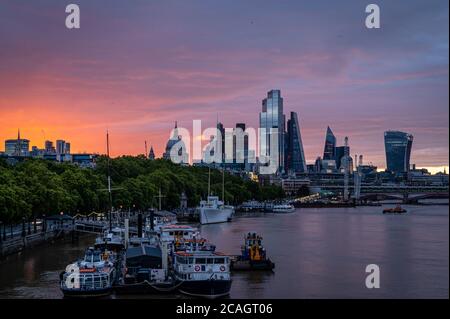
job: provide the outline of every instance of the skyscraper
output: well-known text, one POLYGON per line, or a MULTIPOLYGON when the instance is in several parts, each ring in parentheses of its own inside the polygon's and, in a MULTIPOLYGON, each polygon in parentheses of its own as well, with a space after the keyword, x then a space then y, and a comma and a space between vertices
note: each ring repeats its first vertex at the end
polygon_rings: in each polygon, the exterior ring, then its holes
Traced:
POLYGON ((63 140, 56 140, 56 153, 60 155, 63 154, 65 154, 65 141, 63 140))
POLYGON ((413 136, 407 133, 398 131, 386 131, 384 134, 387 170, 397 173, 405 172, 409 171, 411 150, 412 148, 413 136))
POLYGON ((217 121, 217 125, 216 126, 218 131, 220 132, 221 136, 221 153, 222 165, 226 164, 225 163, 225 129, 222 123, 217 121))
POLYGON ((350 154, 350 147, 348 146, 339 146, 335 148, 335 157, 336 167, 338 170, 341 169, 342 164, 342 158, 343 158, 346 151, 346 148, 348 148, 348 154, 350 154))
POLYGON ((329 126, 328 125, 327 129, 324 149, 323 160, 334 160, 335 158, 336 138, 333 133, 329 126))
POLYGON ((248 135, 243 132, 245 132, 246 127, 245 123, 236 123, 236 130, 240 129, 245 135, 243 136, 243 140, 244 141, 238 143, 237 141, 237 137, 236 133, 233 137, 233 162, 238 165, 235 166, 238 167, 243 170, 245 169, 246 163, 248 159, 249 144, 248 135), (242 143, 243 142, 243 145, 239 145, 242 143))
POLYGON ((296 111, 290 113, 290 118, 287 123, 287 137, 286 170, 291 171, 297 173, 302 173, 307 172, 306 164, 299 123, 296 111))
POLYGON ((265 132, 261 131, 260 140, 260 155, 273 156, 277 156, 279 163, 278 171, 281 172, 284 170, 285 136, 284 138, 285 130, 285 117, 283 113, 283 99, 280 90, 272 90, 268 92, 267 97, 262 102, 262 111, 260 114, 260 126, 261 130, 265 130, 265 132), (270 129, 276 130, 273 133, 278 142, 278 154, 270 154, 271 134, 270 129))

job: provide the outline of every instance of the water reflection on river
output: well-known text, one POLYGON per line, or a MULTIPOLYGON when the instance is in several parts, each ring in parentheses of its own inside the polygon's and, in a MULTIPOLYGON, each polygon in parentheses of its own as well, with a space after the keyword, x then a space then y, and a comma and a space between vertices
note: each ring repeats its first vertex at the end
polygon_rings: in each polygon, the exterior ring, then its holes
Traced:
MULTIPOLYGON (((238 255, 245 232, 254 231, 262 234, 269 257, 276 263, 275 273, 234 273, 231 298, 437 298, 449 298, 449 215, 448 206, 405 206, 409 213, 403 216, 381 215, 381 207, 372 207, 324 209, 302 209, 290 214, 279 215, 265 214, 238 217, 231 223, 201 226, 202 235, 217 245, 219 251, 238 255), (372 263, 379 264, 381 271, 381 289, 367 289, 365 285, 365 266, 372 263)), ((60 271, 70 262, 80 257, 86 247, 93 243, 93 236, 84 236, 75 244, 68 242, 41 247, 10 257, 0 264, 0 298, 61 298, 58 281, 60 271)))

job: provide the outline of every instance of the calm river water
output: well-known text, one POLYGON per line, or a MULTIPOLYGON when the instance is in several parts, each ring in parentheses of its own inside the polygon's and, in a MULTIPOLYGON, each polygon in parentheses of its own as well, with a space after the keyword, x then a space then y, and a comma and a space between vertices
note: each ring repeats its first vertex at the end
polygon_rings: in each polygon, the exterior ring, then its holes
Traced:
MULTIPOLYGON (((268 255, 276 265, 274 273, 234 273, 230 298, 449 298, 449 210, 448 206, 403 206, 409 211, 405 216, 381 215, 381 207, 340 208, 330 209, 300 209, 290 214, 263 214, 239 216, 231 223, 201 226, 202 235, 217 245, 217 250, 231 254, 239 254, 244 234, 250 231, 262 234, 268 255), (369 264, 377 264, 380 268, 381 288, 368 290, 365 285, 365 267, 369 264)), ((93 242, 93 237, 88 236, 82 238, 75 244, 61 242, 27 251, 0 262, 0 298, 62 298, 58 283, 59 272, 69 263, 82 256, 84 249, 93 242)), ((158 296, 143 296, 150 299, 158 296)))

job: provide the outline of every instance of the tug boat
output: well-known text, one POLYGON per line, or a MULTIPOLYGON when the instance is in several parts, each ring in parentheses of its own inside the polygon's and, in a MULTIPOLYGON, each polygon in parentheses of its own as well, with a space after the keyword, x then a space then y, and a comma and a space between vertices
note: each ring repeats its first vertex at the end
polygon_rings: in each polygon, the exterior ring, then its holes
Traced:
POLYGON ((61 273, 60 278, 60 288, 65 297, 99 297, 109 295, 112 291, 112 287, 118 278, 120 259, 115 252, 106 250, 102 251, 93 247, 89 247, 86 251, 85 255, 83 259, 67 266, 65 272, 61 273))
POLYGON ((383 214, 403 214, 407 212, 407 210, 402 208, 400 205, 398 205, 394 208, 387 208, 383 210, 383 214))
POLYGON ((231 270, 274 270, 275 265, 266 255, 266 251, 262 243, 263 238, 255 233, 248 233, 245 237, 244 244, 241 249, 241 255, 235 259, 231 261, 231 270))
POLYGON ((196 250, 190 252, 182 251, 178 251, 174 253, 173 274, 175 280, 176 280, 179 292, 191 296, 209 298, 213 299, 229 295, 232 282, 230 274, 230 257, 221 253, 213 251, 207 251, 196 250))

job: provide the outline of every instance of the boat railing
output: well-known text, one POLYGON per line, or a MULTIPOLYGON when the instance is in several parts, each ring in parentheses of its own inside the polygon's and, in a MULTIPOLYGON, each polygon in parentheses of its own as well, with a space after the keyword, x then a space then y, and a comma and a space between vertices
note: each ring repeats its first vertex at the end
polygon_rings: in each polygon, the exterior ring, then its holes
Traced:
POLYGON ((110 287, 109 274, 105 273, 65 273, 62 279, 61 286, 65 288, 80 290, 95 290, 102 289, 110 287), (72 288, 67 285, 67 281, 69 276, 73 277, 69 279, 73 285, 72 288), (79 285, 76 284, 76 280, 77 281, 75 276, 78 276, 79 285))

